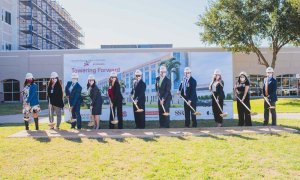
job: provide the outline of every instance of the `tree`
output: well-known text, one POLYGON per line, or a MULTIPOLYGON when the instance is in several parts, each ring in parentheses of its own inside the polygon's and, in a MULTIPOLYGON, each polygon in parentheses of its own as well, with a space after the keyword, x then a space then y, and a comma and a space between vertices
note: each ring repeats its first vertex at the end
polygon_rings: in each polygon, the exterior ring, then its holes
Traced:
POLYGON ((298 46, 300 43, 300 0, 216 0, 211 3, 203 16, 200 16, 200 20, 196 24, 204 29, 200 34, 201 40, 207 44, 220 46, 225 49, 234 52, 241 52, 249 54, 251 52, 255 53, 258 58, 258 63, 267 67, 271 66, 271 67, 275 68, 277 56, 282 47, 288 44, 298 46), (272 59, 268 60, 263 54, 259 48, 266 43, 267 43, 272 51, 272 59))

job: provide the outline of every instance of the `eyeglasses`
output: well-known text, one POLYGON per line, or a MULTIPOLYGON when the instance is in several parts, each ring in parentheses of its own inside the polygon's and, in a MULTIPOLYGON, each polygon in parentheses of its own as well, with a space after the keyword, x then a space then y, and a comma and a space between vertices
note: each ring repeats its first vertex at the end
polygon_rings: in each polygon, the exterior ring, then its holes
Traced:
POLYGON ((51 80, 55 80, 57 78, 51 78, 51 80))
POLYGON ((141 75, 136 75, 136 77, 141 77, 141 75))
POLYGON ((95 81, 91 79, 87 81, 90 81, 88 82, 95 81))

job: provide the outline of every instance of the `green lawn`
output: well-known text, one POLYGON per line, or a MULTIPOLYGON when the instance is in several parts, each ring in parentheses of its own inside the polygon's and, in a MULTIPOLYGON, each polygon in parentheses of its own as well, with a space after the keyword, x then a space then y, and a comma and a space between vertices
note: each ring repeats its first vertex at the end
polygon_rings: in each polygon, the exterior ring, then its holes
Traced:
MULTIPOLYGON (((298 98, 279 98, 276 104, 276 111, 279 113, 300 113, 300 99, 298 98)), ((252 112, 263 113, 264 109, 264 100, 262 99, 254 99, 250 101, 251 105, 252 112)), ((237 113, 237 108, 236 101, 234 101, 234 113, 237 113)))
MULTIPOLYGON (((21 114, 22 112, 22 104, 20 103, 0 103, 0 115, 6 115, 21 114)), ((46 102, 41 102, 40 105, 42 110, 48 108, 48 103, 46 102)))
MULTIPOLYGON (((300 134, 254 135, 217 136, 201 137, 165 137, 150 139, 133 138, 121 139, 89 139, 85 138, 72 140, 60 138, 44 139, 35 139, 27 138, 21 139, 7 138, 7 136, 24 129, 23 125, 13 124, 9 125, 0 125, 0 179, 56 179, 60 178, 67 179, 83 178, 100 179, 276 179, 298 179, 300 175, 300 158, 299 154, 300 140, 300 134)), ((300 119, 298 120, 279 120, 278 124, 300 129, 300 119)), ((175 127, 181 126, 183 121, 172 121, 170 126, 175 127)), ((201 121, 201 126, 213 126, 212 121, 201 121)), ((236 125, 236 120, 225 121, 226 126, 236 125)), ((147 127, 156 127, 157 122, 148 122, 147 127)), ((69 129, 69 124, 63 123, 61 129, 69 129)), ((255 120, 253 124, 260 125, 263 120, 255 120)), ((125 127, 132 127, 132 122, 125 122, 125 127)), ((41 129, 47 129, 47 124, 42 124, 41 129)), ((103 122, 102 127, 106 127, 103 122)))

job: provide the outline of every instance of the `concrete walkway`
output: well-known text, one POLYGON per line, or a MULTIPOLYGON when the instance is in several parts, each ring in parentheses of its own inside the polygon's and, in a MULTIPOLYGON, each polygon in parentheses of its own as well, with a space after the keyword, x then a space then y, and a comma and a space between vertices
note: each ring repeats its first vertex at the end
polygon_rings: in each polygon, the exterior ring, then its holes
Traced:
POLYGON ((182 128, 160 129, 126 129, 118 130, 120 129, 82 130, 49 130, 29 131, 23 130, 8 137, 13 138, 66 138, 70 139, 74 138, 78 139, 79 138, 154 138, 162 136, 173 137, 196 136, 206 136, 215 138, 219 135, 226 135, 237 136, 245 139, 249 138, 241 135, 242 134, 268 134, 291 133, 300 133, 298 130, 281 126, 254 126, 252 127, 227 127, 195 128, 182 128))
MULTIPOLYGON (((14 115, 10 115, 0 116, 0 124, 9 123, 23 123, 23 115, 21 114, 18 114, 14 115)), ((280 119, 300 119, 300 113, 277 113, 277 118, 280 119)), ((39 120, 40 123, 44 123, 49 122, 48 115, 48 110, 44 110, 42 111, 41 111, 40 115, 45 117, 40 117, 39 120)), ((263 114, 258 114, 254 116, 252 116, 252 118, 257 119, 261 119, 263 118, 263 114)), ((238 119, 238 115, 236 114, 234 114, 234 119, 238 119)), ((63 122, 63 117, 62 120, 63 122)))

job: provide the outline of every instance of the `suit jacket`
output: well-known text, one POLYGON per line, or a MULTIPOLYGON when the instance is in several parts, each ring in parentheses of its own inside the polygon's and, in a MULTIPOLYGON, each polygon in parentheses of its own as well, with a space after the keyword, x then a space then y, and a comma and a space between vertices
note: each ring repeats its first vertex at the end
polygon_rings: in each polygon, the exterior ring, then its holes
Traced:
POLYGON ((66 96, 69 96, 69 100, 71 108, 72 107, 80 105, 78 106, 80 106, 82 99, 81 94, 82 88, 79 84, 78 82, 75 84, 71 92, 70 93, 69 89, 72 84, 72 83, 73 82, 69 81, 66 86, 65 89, 66 96))
POLYGON ((102 105, 102 99, 101 92, 100 92, 98 87, 95 85, 95 87, 91 88, 90 95, 89 95, 91 100, 91 104, 90 105, 94 107, 96 105, 100 105, 98 104, 102 105))
POLYGON ((184 88, 183 83, 184 83, 186 82, 182 82, 179 87, 179 92, 180 90, 181 96, 183 96, 187 101, 191 101, 195 103, 197 102, 197 95, 196 91, 197 81, 192 77, 190 77, 187 83, 186 91, 186 95, 184 95, 184 88))
POLYGON ((160 76, 156 78, 156 92, 158 92, 161 99, 165 99, 165 101, 170 101, 172 99, 171 90, 171 80, 166 77, 163 80, 161 84, 161 86, 159 86, 160 76))
POLYGON ((138 100, 138 102, 145 103, 145 96, 146 86, 145 82, 142 81, 144 80, 140 80, 137 84, 135 88, 133 84, 133 87, 131 93, 132 96, 133 94, 133 99, 136 100, 138 100))
POLYGON ((264 79, 263 90, 263 95, 266 96, 265 86, 266 84, 267 79, 268 81, 268 95, 269 95, 268 97, 271 103, 272 102, 276 102, 277 100, 277 82, 275 78, 274 80, 273 76, 271 79, 266 78, 264 79))

